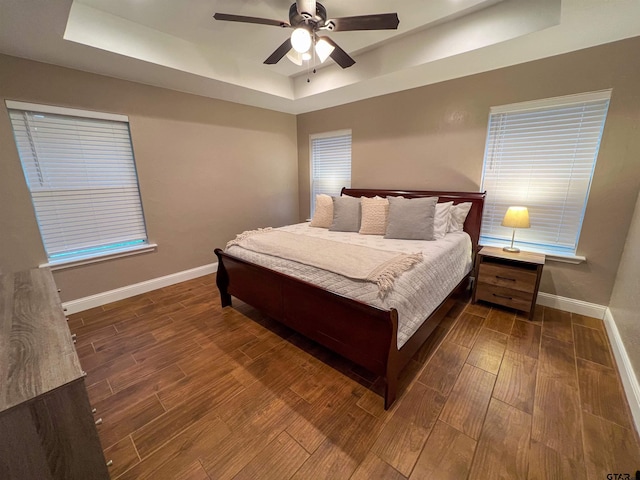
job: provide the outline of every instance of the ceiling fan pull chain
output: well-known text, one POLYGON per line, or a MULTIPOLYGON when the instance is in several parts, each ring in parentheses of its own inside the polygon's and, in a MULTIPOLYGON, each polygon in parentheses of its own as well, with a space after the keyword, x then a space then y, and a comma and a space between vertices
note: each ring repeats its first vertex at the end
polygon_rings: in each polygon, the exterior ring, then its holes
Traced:
POLYGON ((315 74, 316 74, 316 68, 318 56, 317 53, 317 49, 315 48, 317 43, 317 38, 314 34, 314 48, 312 48, 313 52, 313 68, 312 73, 315 74))

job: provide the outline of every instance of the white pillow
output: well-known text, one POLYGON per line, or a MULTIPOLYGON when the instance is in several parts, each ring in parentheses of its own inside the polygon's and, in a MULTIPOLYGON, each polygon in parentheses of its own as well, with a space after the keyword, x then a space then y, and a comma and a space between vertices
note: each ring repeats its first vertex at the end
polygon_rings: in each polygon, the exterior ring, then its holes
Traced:
POLYGON ((448 230, 450 221, 450 214, 453 203, 452 201, 448 202, 444 202, 436 204, 436 210, 434 220, 434 238, 439 239, 444 238, 448 230))
POLYGON ((369 235, 384 235, 386 232, 386 228, 389 209, 389 201, 385 198, 377 196, 373 198, 361 197, 361 224, 359 232, 360 234, 369 235))
POLYGON ((463 226, 467 216, 472 206, 472 202, 466 202, 451 206, 450 213, 450 220, 448 232, 454 232, 463 231, 463 226))
POLYGON ((330 195, 323 194, 317 194, 315 201, 315 211, 310 224, 311 227, 328 228, 331 226, 333 219, 333 201, 330 195))

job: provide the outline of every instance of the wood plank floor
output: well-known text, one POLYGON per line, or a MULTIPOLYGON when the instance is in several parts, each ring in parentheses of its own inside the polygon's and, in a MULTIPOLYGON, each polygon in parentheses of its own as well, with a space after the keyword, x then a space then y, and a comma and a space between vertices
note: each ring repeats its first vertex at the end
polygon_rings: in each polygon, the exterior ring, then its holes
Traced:
POLYGON ((640 448, 603 325, 599 320, 541 307, 532 322, 509 310, 460 303, 434 332, 403 373, 398 400, 390 411, 383 411, 382 384, 367 372, 307 340, 236 300, 234 308, 221 309, 213 276, 207 276, 70 316, 70 328, 77 336, 77 349, 84 369, 91 402, 104 422, 97 427, 113 479, 441 479, 605 479, 609 473, 627 473, 631 479, 640 468, 640 448))

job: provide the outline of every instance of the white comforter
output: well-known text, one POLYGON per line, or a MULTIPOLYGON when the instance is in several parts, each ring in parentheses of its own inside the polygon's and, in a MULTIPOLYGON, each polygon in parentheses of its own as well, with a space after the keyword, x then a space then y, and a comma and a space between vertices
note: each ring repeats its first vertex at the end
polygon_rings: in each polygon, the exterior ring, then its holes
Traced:
POLYGON ((400 348, 470 270, 472 266, 471 243, 470 237, 465 232, 449 233, 445 238, 433 241, 385 239, 381 236, 344 232, 331 232, 326 229, 310 227, 308 222, 279 228, 284 231, 312 236, 385 250, 407 253, 423 252, 423 261, 398 277, 395 281, 393 291, 381 300, 376 284, 352 280, 337 274, 299 263, 250 251, 235 244, 226 250, 235 256, 285 274, 301 279, 342 295, 385 309, 396 308, 398 312, 399 322, 397 347, 400 348))

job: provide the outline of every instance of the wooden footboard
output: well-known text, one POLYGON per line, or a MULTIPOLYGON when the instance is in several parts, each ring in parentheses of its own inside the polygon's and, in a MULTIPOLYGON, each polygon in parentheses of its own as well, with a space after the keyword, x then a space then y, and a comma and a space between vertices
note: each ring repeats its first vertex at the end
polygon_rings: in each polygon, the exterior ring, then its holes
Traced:
MULTIPOLYGON (((345 297, 309 283, 235 257, 219 249, 215 249, 218 260, 217 283, 223 307, 231 306, 233 295, 302 334, 383 378, 385 382, 385 410, 392 405, 396 397, 399 374, 454 303, 453 296, 466 288, 469 282, 468 274, 450 295, 426 320, 401 349, 397 348, 398 313, 395 309, 385 310, 345 297)), ((402 195, 406 197, 439 196, 441 201, 451 200, 457 203, 469 201, 473 204, 464 227, 472 239, 474 259, 477 247, 484 197, 483 193, 367 190, 342 189, 345 194, 356 196, 373 196, 402 195)))
MULTIPOLYGON (((217 285, 220 291, 223 306, 231 306, 231 296, 235 296, 300 333, 372 372, 386 378, 388 372, 397 362, 396 342, 398 323, 397 310, 388 311, 327 291, 309 283, 243 260, 216 249, 218 260, 217 285)), ((395 397, 395 391, 390 393, 395 397)))

